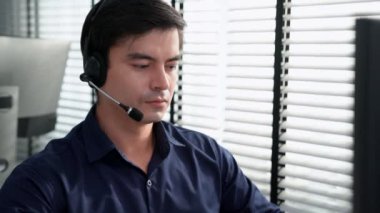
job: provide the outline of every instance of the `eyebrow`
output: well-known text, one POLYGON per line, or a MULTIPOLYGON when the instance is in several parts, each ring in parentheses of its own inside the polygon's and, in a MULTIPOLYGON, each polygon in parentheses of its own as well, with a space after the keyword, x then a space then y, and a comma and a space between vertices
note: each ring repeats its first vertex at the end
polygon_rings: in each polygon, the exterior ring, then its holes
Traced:
MULTIPOLYGON (((140 53, 130 53, 129 55, 128 53, 128 58, 134 60, 139 59, 143 59, 148 60, 155 61, 156 59, 146 54, 140 53)), ((176 61, 180 60, 181 56, 182 55, 177 55, 173 57, 168 59, 167 61, 170 62, 172 61, 176 61)))

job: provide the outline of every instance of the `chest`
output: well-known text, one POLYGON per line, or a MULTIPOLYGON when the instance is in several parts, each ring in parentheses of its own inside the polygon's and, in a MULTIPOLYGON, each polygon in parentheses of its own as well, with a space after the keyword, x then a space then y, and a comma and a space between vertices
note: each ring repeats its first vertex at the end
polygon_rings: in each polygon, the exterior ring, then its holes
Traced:
POLYGON ((105 163, 103 162, 87 168, 80 172, 75 176, 75 180, 67 190, 67 194, 68 212, 164 212, 168 213, 173 212, 219 212, 222 189, 222 185, 217 166, 211 163, 200 164, 196 161, 193 161, 186 158, 179 158, 174 161, 168 159, 154 165, 147 174, 130 164, 121 162, 105 163))

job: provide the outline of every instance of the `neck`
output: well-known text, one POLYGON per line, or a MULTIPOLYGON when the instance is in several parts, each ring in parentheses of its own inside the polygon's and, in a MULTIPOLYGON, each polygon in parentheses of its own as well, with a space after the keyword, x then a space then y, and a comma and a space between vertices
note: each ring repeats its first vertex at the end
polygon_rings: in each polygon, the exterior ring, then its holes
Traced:
POLYGON ((96 117, 98 121, 101 128, 109 138, 114 144, 118 150, 127 155, 128 159, 129 160, 146 172, 149 161, 153 152, 154 147, 153 132, 153 123, 147 123, 137 122, 133 120, 117 105, 112 103, 107 105, 105 104, 98 104, 96 108, 96 117))

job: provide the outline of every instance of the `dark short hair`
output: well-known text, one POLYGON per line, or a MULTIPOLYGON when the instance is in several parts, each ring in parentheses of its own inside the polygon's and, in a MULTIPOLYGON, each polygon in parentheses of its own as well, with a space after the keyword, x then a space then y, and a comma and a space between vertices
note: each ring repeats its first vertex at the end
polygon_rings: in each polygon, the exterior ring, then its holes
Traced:
POLYGON ((155 29, 160 29, 164 30, 174 28, 178 29, 181 49, 183 41, 183 30, 186 24, 181 15, 172 7, 161 0, 102 0, 94 6, 87 16, 83 25, 81 39, 81 47, 84 63, 95 52, 99 54, 107 60, 110 47, 114 45, 119 40, 127 36, 136 36, 141 35, 155 29))

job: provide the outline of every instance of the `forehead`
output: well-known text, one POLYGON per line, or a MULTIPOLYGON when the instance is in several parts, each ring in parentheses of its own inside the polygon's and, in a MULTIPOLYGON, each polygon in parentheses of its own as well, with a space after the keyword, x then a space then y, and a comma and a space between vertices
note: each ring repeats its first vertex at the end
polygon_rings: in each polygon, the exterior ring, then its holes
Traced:
POLYGON ((139 35, 125 36, 117 41, 116 44, 111 47, 116 47, 123 48, 128 51, 152 51, 154 50, 164 52, 170 51, 179 52, 180 48, 179 33, 176 28, 171 28, 169 29, 154 29, 143 34, 139 35))

